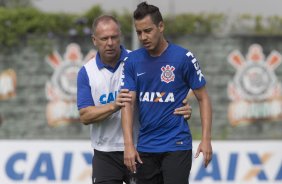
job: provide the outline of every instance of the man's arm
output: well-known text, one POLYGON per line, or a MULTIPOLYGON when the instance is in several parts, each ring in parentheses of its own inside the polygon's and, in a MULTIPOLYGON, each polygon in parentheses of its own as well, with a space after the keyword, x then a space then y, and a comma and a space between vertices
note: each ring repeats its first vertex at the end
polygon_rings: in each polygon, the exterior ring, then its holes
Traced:
POLYGON ((185 120, 189 120, 191 116, 192 112, 192 107, 189 105, 188 100, 190 96, 190 94, 189 92, 183 101, 182 100, 183 106, 175 109, 174 112, 175 115, 183 115, 183 116, 185 120))
MULTIPOLYGON (((190 95, 187 94, 186 98, 183 101, 183 106, 175 109, 174 112, 175 115, 183 115, 184 119, 189 120, 191 116, 192 112, 192 107, 189 105, 188 100, 190 95)), ((131 98, 132 98, 131 94, 129 94, 129 90, 127 89, 121 89, 121 90, 117 98, 117 104, 121 107, 125 106, 125 103, 123 102, 131 102, 131 98)))
POLYGON ((86 125, 94 123, 99 122, 104 119, 116 112, 122 107, 124 106, 124 102, 130 102, 131 100, 131 94, 129 94, 127 89, 122 89, 118 95, 116 99, 113 103, 105 104, 107 105, 97 106, 90 106, 83 108, 79 110, 80 116, 80 121, 84 124, 86 125))
POLYGON ((120 107, 115 103, 111 103, 109 104, 108 104, 100 106, 91 106, 84 108, 83 108, 79 110, 80 116, 80 121, 84 124, 86 125, 98 122, 106 118, 112 114, 120 109, 120 107))
POLYGON ((206 168, 212 158, 212 154, 211 137, 212 114, 212 111, 211 102, 206 89, 207 88, 203 87, 201 88, 193 91, 199 103, 201 120, 202 126, 202 138, 196 154, 195 156, 196 158, 199 156, 200 152, 202 152, 204 157, 204 164, 206 168))
POLYGON ((135 110, 136 100, 136 92, 132 92, 132 91, 128 93, 131 94, 132 98, 131 102, 125 102, 125 106, 123 107, 121 111, 122 121, 122 125, 124 140, 124 147, 125 145, 124 152, 124 163, 128 168, 130 171, 135 172, 136 172, 136 160, 138 160, 141 164, 142 162, 137 151, 136 150, 134 145, 133 134, 133 118, 135 110))

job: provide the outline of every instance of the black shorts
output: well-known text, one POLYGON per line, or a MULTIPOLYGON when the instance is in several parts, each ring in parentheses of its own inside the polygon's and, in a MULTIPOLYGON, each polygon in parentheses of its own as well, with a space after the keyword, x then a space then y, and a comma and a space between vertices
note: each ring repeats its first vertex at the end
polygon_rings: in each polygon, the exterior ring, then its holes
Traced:
POLYGON ((180 151, 160 153, 149 153, 139 152, 140 157, 144 164, 137 164, 137 171, 136 176, 137 180, 137 184, 164 184, 162 183, 169 184, 189 184, 189 177, 192 164, 192 150, 187 150, 183 151, 180 151))
POLYGON ((123 184, 124 181, 126 184, 130 184, 130 181, 134 179, 129 171, 124 164, 124 161, 123 152, 119 151, 115 152, 104 152, 96 150, 94 150, 94 154, 92 162, 92 183, 95 184, 123 184))

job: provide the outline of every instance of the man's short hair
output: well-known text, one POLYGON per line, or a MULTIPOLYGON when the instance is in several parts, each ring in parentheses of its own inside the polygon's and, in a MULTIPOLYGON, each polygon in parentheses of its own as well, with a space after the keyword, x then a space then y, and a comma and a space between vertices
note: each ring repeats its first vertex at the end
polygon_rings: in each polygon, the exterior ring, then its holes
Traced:
POLYGON ((163 19, 158 7, 155 7, 157 6, 147 4, 147 2, 143 2, 138 5, 136 10, 134 12, 133 16, 135 20, 140 20, 147 16, 148 15, 150 16, 154 24, 157 25, 162 21, 163 21, 163 19))
POLYGON ((120 30, 120 24, 118 20, 114 17, 110 15, 102 15, 100 16, 95 19, 94 20, 92 24, 92 30, 91 28, 92 32, 92 36, 94 35, 98 24, 101 22, 108 22, 112 21, 116 23, 118 26, 120 30))

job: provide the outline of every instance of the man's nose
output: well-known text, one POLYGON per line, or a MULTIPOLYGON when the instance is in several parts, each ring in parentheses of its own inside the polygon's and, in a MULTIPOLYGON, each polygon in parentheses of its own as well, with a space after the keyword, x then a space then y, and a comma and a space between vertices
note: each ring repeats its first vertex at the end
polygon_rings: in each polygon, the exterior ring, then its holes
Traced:
POLYGON ((147 37, 146 34, 142 33, 141 34, 140 36, 141 40, 146 40, 147 37))
POLYGON ((107 43, 108 45, 112 45, 113 44, 113 40, 110 38, 108 38, 107 43))

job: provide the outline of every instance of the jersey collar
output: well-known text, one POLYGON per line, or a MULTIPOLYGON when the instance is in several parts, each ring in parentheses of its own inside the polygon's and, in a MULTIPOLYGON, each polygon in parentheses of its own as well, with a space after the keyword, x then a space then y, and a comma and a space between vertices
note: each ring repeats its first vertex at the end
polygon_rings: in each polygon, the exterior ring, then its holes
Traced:
POLYGON ((121 62, 122 61, 123 61, 126 56, 127 58, 128 52, 123 46, 120 46, 121 50, 120 58, 119 58, 118 62, 114 68, 108 65, 104 64, 101 60, 99 52, 97 53, 96 58, 96 63, 99 70, 100 70, 104 68, 105 68, 112 72, 115 72, 116 70, 119 66, 121 62))

